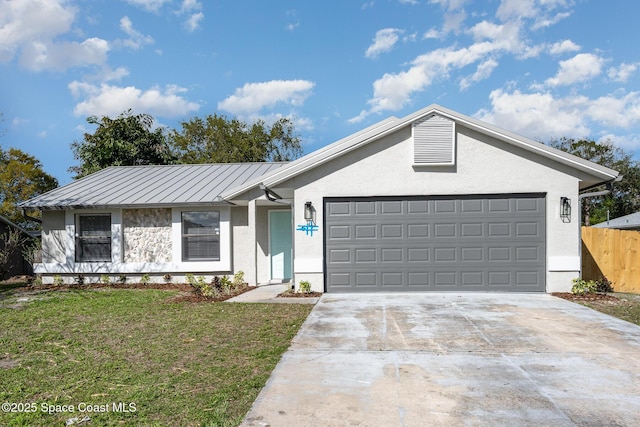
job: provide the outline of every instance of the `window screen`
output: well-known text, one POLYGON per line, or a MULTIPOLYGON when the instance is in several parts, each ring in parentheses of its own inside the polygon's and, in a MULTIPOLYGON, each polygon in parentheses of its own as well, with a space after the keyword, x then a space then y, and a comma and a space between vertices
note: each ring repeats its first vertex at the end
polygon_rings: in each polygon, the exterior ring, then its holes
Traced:
POLYGON ((76 225, 77 229, 76 238, 76 262, 88 262, 111 261, 111 216, 106 213, 101 215, 78 215, 76 218, 76 225))
POLYGON ((183 261, 220 261, 220 215, 219 211, 208 211, 206 212, 182 212, 182 257, 183 261))

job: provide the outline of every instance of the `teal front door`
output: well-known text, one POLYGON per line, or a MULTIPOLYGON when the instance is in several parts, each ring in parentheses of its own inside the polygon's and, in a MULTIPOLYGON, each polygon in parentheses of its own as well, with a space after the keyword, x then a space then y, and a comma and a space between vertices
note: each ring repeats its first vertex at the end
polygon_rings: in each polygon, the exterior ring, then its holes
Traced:
POLYGON ((270 251, 271 275, 271 280, 284 280, 291 279, 292 273, 292 233, 291 212, 282 210, 278 211, 269 211, 269 229, 270 251))

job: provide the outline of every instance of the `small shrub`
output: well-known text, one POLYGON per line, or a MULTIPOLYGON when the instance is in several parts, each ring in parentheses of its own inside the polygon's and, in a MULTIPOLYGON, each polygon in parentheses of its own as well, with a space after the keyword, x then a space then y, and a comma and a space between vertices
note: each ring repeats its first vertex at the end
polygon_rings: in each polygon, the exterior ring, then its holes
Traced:
POLYGON ((234 292, 235 286, 235 282, 231 281, 227 275, 224 275, 220 280, 220 285, 227 295, 229 295, 234 292))
POLYGON ((596 292, 603 293, 615 292, 612 286, 612 284, 606 277, 602 276, 599 280, 596 281, 596 292))
POLYGON ((125 284, 127 281, 127 276, 123 274, 120 274, 118 278, 118 282, 121 284, 125 284))
POLYGON ((189 273, 184 276, 188 284, 193 287, 195 293, 203 296, 207 298, 211 298, 216 296, 217 294, 213 284, 207 283, 204 276, 199 276, 196 278, 193 274, 189 273))
POLYGON ((310 293, 311 291, 311 285, 309 281, 303 280, 299 282, 299 292, 306 293, 310 293))
POLYGON ((53 284, 56 286, 61 286, 65 283, 64 282, 63 278, 59 275, 55 275, 53 278, 53 284))
POLYGON ((238 271, 238 272, 234 274, 233 283, 236 288, 242 287, 244 284, 244 272, 242 271, 238 271))
POLYGON ((142 275, 140 279, 140 283, 144 285, 148 285, 151 281, 149 273, 146 273, 142 275))
POLYGON ((216 276, 214 276, 211 283, 215 292, 221 293, 223 289, 220 277, 216 276))
POLYGON ((104 274, 100 276, 100 282, 106 285, 110 284, 111 280, 109 275, 104 274))
POLYGON ((41 286, 43 283, 42 278, 40 276, 36 276, 31 282, 32 285, 35 286, 41 286))
POLYGON ((82 286, 85 284, 86 280, 85 276, 81 274, 80 274, 75 277, 74 281, 78 286, 82 286))
POLYGON ((597 292, 597 285, 595 281, 591 280, 588 281, 580 278, 577 278, 572 281, 573 285, 571 291, 572 294, 579 295, 591 294, 597 292))
POLYGON ((172 275, 170 274, 165 274, 163 277, 164 281, 167 283, 171 283, 172 281, 172 275))
POLYGON ((185 276, 185 279, 187 283, 193 287, 197 287, 196 286, 195 276, 191 273, 187 273, 185 276))

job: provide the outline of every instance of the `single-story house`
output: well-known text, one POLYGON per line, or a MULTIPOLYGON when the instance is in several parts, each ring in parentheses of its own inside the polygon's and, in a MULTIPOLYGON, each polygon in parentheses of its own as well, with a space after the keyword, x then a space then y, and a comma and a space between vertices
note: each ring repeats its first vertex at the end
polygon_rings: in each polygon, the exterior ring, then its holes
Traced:
POLYGON ((16 233, 20 236, 22 243, 19 248, 12 250, 10 254, 7 254, 7 265, 0 266, 0 280, 23 275, 29 275, 33 274, 33 268, 29 261, 25 258, 23 251, 26 244, 32 244, 35 238, 32 234, 8 219, 0 215, 0 252, 4 252, 7 250, 6 245, 6 240, 11 232, 16 233))
POLYGON ((313 290, 327 292, 430 291, 566 292, 580 272, 578 204, 579 192, 617 179, 618 172, 434 104, 403 118, 391 117, 289 163, 223 164, 111 167, 22 203, 22 208, 42 210, 44 261, 35 268, 47 282, 56 274, 68 279, 81 273, 88 277, 150 274, 152 279, 161 281, 165 273, 180 281, 188 273, 207 277, 244 271, 245 280, 252 285, 280 281, 309 281, 313 290))
POLYGON ((635 213, 609 220, 593 225, 594 228, 609 228, 627 230, 640 230, 640 211, 635 213))

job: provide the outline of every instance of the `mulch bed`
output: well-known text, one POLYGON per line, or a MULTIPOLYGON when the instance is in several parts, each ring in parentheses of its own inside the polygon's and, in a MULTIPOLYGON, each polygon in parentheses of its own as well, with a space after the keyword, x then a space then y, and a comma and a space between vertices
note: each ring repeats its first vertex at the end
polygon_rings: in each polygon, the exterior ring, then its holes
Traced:
POLYGON ((579 295, 568 293, 555 292, 550 294, 551 295, 571 301, 576 302, 602 301, 619 301, 618 297, 607 294, 589 294, 579 295))
POLYGON ((277 297, 286 298, 303 298, 318 297, 322 296, 322 293, 318 292, 298 292, 290 290, 281 293, 277 295, 277 297))

